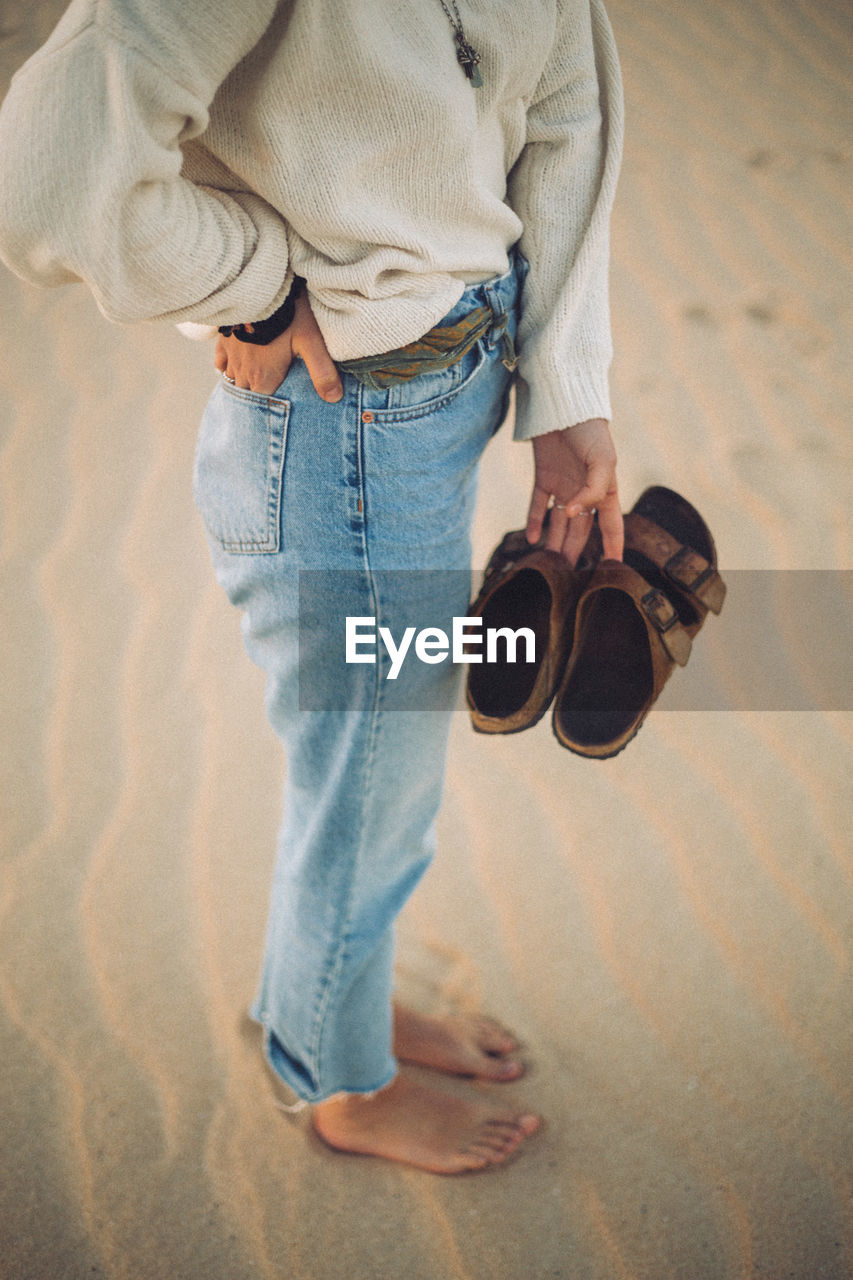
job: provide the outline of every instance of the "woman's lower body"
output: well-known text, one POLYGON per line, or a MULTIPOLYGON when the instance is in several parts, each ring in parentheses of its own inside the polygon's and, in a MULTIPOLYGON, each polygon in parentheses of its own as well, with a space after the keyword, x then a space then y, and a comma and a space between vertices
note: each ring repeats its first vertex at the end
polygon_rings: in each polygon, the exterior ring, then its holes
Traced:
POLYGON ((331 405, 317 397, 303 364, 296 361, 274 397, 217 385, 202 423, 196 466, 196 497, 208 531, 217 578, 241 611, 247 652, 267 673, 266 711, 287 752, 287 783, 262 972, 252 1014, 263 1024, 270 1066, 301 1099, 318 1104, 339 1094, 370 1094, 396 1077, 391 1004, 395 918, 430 862, 443 781, 449 721, 463 667, 450 661, 424 662, 411 649, 393 681, 389 651, 368 622, 359 625, 375 642, 359 646, 375 663, 344 664, 346 618, 375 619, 398 643, 407 627, 436 626, 450 633, 453 616, 464 616, 469 595, 470 534, 479 458, 506 413, 520 274, 517 262, 505 276, 470 288, 442 323, 453 322, 479 305, 490 308, 495 324, 460 361, 382 390, 343 374, 344 399, 331 405))

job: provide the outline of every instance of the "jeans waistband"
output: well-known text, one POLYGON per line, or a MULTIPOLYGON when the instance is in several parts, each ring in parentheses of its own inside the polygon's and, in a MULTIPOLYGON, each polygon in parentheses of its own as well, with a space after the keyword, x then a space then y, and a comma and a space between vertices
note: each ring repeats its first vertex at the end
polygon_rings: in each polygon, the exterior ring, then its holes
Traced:
POLYGON ((466 288, 460 300, 440 322, 418 340, 378 356, 340 362, 339 367, 373 389, 383 389, 412 379, 425 372, 450 367, 463 357, 479 339, 489 334, 491 342, 501 339, 504 347, 503 364, 514 370, 517 360, 514 345, 506 327, 509 310, 516 304, 526 265, 517 250, 511 250, 510 268, 503 275, 466 288))

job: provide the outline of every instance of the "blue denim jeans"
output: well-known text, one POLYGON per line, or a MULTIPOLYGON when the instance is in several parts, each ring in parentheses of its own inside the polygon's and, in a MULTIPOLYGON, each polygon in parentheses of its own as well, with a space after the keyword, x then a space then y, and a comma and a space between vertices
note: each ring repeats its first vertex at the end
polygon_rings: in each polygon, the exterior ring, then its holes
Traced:
MULTIPOLYGON (((506 275, 469 288, 441 323, 451 323, 479 304, 491 308, 496 325, 456 364, 383 390, 368 388, 345 372, 343 400, 333 406, 318 399, 303 363, 296 361, 273 397, 241 390, 219 381, 203 417, 196 458, 195 496, 206 527, 217 579, 242 614, 248 654, 267 672, 266 708, 287 755, 284 814, 273 881, 264 959, 252 1015, 264 1026, 266 1055, 273 1069, 301 1098, 315 1103, 340 1092, 372 1092, 395 1077, 391 1006, 394 920, 430 862, 442 788, 452 696, 464 669, 460 664, 408 661, 398 680, 418 683, 421 710, 399 710, 390 705, 386 663, 360 666, 356 692, 342 709, 299 710, 299 570, 344 570, 331 607, 344 627, 344 616, 375 616, 398 636, 410 622, 418 573, 382 573, 386 570, 466 570, 438 577, 448 585, 434 602, 436 618, 466 614, 472 518, 480 453, 505 416, 511 379, 504 330, 514 339, 523 260, 517 258, 506 275)), ((335 673, 313 654, 312 679, 327 682, 332 708, 335 673)))

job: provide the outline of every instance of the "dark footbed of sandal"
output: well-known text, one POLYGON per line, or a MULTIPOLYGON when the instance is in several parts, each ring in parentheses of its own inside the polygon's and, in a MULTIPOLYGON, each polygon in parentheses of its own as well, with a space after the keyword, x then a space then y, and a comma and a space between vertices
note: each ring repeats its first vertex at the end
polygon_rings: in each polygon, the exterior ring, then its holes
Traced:
POLYGON ((604 588, 596 593, 584 610, 583 628, 578 642, 578 657, 553 714, 566 738, 580 745, 590 747, 604 744, 622 736, 645 706, 653 687, 653 672, 646 624, 629 596, 615 588, 604 588))
POLYGON ((706 524, 694 507, 677 493, 662 486, 652 486, 643 493, 633 507, 633 511, 658 525, 683 545, 689 546, 711 563, 716 561, 714 545, 706 524))
POLYGON ((506 717, 521 709, 532 693, 541 664, 548 648, 552 593, 545 578, 533 569, 522 569, 494 593, 483 610, 483 663, 469 665, 468 678, 469 692, 479 712, 486 717, 506 717), (522 636, 516 644, 516 662, 507 662, 508 650, 507 642, 498 636, 496 644, 497 662, 486 664, 486 630, 505 626, 514 631, 521 627, 532 628, 535 638, 535 662, 526 662, 526 644, 522 636))

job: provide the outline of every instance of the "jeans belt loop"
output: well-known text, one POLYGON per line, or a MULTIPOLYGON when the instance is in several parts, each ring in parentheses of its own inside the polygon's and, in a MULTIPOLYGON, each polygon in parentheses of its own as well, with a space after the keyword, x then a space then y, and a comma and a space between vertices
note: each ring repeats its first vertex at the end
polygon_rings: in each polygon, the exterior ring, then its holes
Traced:
POLYGON ((502 362, 509 372, 514 372, 518 363, 518 357, 513 338, 505 326, 502 335, 503 349, 504 353, 502 357, 502 362))
POLYGON ((500 302, 494 289, 487 285, 485 291, 487 300, 493 315, 493 324, 486 341, 488 346, 491 350, 500 339, 502 344, 503 352, 501 359, 503 364, 510 372, 514 372, 518 363, 518 358, 514 342, 508 328, 509 314, 504 305, 500 302))
POLYGON ((492 325, 486 338, 486 345, 490 350, 495 346, 506 327, 508 318, 505 310, 498 298, 495 290, 491 285, 485 284, 484 289, 485 298, 492 314, 492 325))

